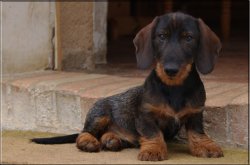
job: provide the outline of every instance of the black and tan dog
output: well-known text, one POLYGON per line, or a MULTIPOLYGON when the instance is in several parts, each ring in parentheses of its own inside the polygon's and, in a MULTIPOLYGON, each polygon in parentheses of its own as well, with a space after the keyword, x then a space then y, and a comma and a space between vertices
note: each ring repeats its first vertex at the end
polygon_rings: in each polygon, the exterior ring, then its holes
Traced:
POLYGON ((200 157, 219 157, 224 156, 221 148, 204 133, 203 126, 203 109, 206 98, 205 90, 197 70, 203 74, 210 73, 213 69, 216 58, 219 54, 221 48, 221 44, 219 39, 216 35, 201 19, 197 19, 185 14, 177 12, 167 14, 157 17, 137 34, 134 40, 138 65, 141 68, 147 68, 156 63, 156 67, 151 72, 142 86, 135 87, 123 93, 102 99, 96 102, 93 107, 89 110, 82 133, 59 137, 31 139, 34 142, 44 144, 54 144, 76 142, 78 149, 89 152, 97 152, 103 149, 114 151, 120 150, 126 147, 140 147, 138 158, 140 160, 155 161, 167 159, 167 148, 166 141, 175 136, 184 124, 187 131, 190 152, 192 155, 200 157))

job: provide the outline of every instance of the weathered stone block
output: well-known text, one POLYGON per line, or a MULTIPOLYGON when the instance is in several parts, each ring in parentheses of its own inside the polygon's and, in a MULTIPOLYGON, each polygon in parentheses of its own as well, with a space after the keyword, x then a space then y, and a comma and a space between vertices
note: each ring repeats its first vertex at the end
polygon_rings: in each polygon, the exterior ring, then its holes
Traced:
POLYGON ((41 92, 41 93, 36 95, 35 98, 36 117, 36 123, 38 127, 52 128, 58 128, 58 124, 57 113, 54 100, 55 100, 55 95, 53 92, 49 91, 44 91, 46 92, 41 92))
POLYGON ((81 104, 81 114, 82 126, 83 126, 85 122, 86 116, 88 112, 92 107, 94 103, 99 99, 95 98, 91 98, 81 97, 81 102, 80 100, 81 104))
POLYGON ((57 93, 56 96, 56 106, 58 117, 58 121, 60 124, 60 128, 61 132, 73 131, 80 131, 82 128, 82 119, 81 115, 80 98, 73 95, 57 93))
POLYGON ((33 104, 30 93, 26 90, 20 90, 19 88, 11 86, 5 86, 4 93, 3 92, 5 99, 4 97, 3 112, 3 118, 2 116, 3 121, 2 125, 4 129, 18 129, 25 130, 34 129, 36 120, 35 118, 36 112, 35 112, 33 104))
POLYGON ((229 124, 232 141, 236 147, 247 148, 248 140, 248 130, 249 132, 248 123, 248 118, 249 120, 248 113, 248 106, 247 105, 243 106, 230 106, 228 110, 229 120, 229 124))
POLYGON ((227 115, 225 109, 221 108, 212 108, 206 107, 203 114, 204 114, 204 128, 207 134, 214 140, 221 144, 225 144, 227 141, 227 128, 228 130, 227 121, 227 115))

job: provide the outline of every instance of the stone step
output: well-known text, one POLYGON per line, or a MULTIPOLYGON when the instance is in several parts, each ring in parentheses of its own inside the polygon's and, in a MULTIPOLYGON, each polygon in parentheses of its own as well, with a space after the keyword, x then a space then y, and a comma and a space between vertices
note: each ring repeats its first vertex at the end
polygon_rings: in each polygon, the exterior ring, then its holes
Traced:
MULTIPOLYGON (((143 83, 144 78, 126 77, 122 77, 103 74, 95 74, 49 71, 34 73, 20 76, 8 77, 3 77, 2 86, 2 109, 2 127, 6 130, 28 130, 43 131, 59 133, 72 133, 81 131, 84 123, 86 114, 89 109, 97 99, 119 93, 125 91, 130 88, 139 85, 143 83)), ((248 87, 248 83, 234 83, 210 81, 206 80, 204 82, 207 93, 206 109, 204 113, 206 131, 211 137, 224 146, 247 148, 248 138, 248 87)))

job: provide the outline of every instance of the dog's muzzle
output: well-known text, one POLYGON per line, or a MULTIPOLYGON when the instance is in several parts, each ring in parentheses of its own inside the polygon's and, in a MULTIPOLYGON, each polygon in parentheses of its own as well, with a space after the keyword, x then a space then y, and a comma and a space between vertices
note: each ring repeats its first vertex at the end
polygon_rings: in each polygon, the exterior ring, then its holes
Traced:
POLYGON ((175 65, 171 64, 167 64, 169 65, 165 65, 164 68, 165 73, 169 76, 172 77, 176 76, 176 75, 179 71, 179 67, 175 65))

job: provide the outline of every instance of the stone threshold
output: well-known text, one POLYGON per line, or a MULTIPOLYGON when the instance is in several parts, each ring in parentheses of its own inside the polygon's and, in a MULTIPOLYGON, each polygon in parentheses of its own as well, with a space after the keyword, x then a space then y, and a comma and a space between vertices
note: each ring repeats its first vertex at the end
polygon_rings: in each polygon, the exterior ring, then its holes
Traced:
MULTIPOLYGON (((123 77, 105 74, 94 74, 70 72, 47 71, 39 72, 20 75, 12 77, 3 77, 2 88, 3 99, 2 112, 2 127, 6 130, 28 130, 43 131, 59 133, 68 133, 79 132, 83 127, 86 114, 89 109, 97 99, 113 95, 125 91, 130 88, 142 84, 145 78, 127 77, 123 77)), ((204 112, 204 123, 206 131, 209 135, 219 143, 224 146, 247 148, 248 140, 248 83, 237 83, 210 81, 205 80, 204 83, 207 94, 206 108, 204 112)))

